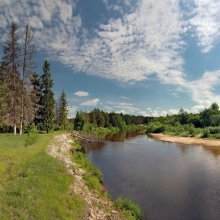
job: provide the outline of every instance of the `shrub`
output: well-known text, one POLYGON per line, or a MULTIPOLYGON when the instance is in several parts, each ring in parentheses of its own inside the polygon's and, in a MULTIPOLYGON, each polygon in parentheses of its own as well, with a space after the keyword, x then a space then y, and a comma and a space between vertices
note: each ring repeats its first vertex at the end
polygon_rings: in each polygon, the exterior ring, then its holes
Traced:
POLYGON ((38 133, 36 128, 35 125, 31 125, 29 129, 27 131, 27 136, 25 140, 25 146, 29 146, 34 144, 37 140, 38 136, 38 133))
POLYGON ((209 128, 205 128, 203 131, 202 136, 204 138, 208 138, 210 134, 210 132, 209 128))
POLYGON ((120 209, 125 216, 129 219, 133 219, 137 220, 141 219, 142 216, 141 209, 139 206, 139 205, 128 199, 126 199, 118 198, 114 203, 115 206, 120 209))

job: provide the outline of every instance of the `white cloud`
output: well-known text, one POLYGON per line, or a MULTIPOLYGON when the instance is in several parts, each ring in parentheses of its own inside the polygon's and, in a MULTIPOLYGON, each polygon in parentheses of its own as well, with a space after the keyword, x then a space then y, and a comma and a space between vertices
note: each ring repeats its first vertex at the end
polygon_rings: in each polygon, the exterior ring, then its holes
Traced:
MULTIPOLYGON (((198 41, 198 45, 202 48, 202 52, 206 53, 210 51, 220 36, 220 1, 218 0, 189 0, 191 1, 189 2, 194 3, 194 7, 192 11, 190 12, 192 15, 189 20, 189 24, 191 27, 196 36, 198 41)), ((193 4, 190 6, 192 7, 193 4)))
POLYGON ((39 28, 39 29, 43 28, 43 23, 42 22, 38 17, 34 16, 30 18, 30 22, 29 23, 31 28, 39 28))
POLYGON ((76 96, 83 97, 89 96, 89 93, 85 91, 77 91, 74 93, 76 96))
POLYGON ((209 72, 205 72, 202 77, 201 79, 190 82, 186 82, 185 87, 186 88, 188 89, 191 95, 193 101, 197 104, 194 110, 197 109, 203 109, 208 107, 214 102, 218 102, 216 103, 220 104, 220 94, 217 94, 215 91, 216 85, 217 87, 220 83, 220 70, 216 70, 218 71, 209 72))
POLYGON ((130 100, 128 97, 123 96, 119 96, 121 99, 130 100))
POLYGON ((104 109, 108 111, 116 111, 117 113, 130 114, 138 114, 136 113, 140 110, 132 103, 126 102, 117 102, 107 101, 105 102, 104 103, 104 109))
POLYGON ((100 101, 100 99, 96 98, 94 99, 92 99, 81 103, 80 105, 83 106, 97 106, 100 101))

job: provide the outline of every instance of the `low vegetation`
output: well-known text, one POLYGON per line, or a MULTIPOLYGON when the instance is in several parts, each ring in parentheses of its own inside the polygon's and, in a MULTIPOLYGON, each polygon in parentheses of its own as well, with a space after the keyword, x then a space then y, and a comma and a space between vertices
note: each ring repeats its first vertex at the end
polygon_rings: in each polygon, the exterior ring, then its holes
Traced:
POLYGON ((69 191, 69 186, 72 182, 72 178, 67 174, 64 166, 57 160, 47 155, 45 149, 52 139, 52 135, 45 135, 41 134, 39 138, 29 148, 25 147, 25 143, 26 135, 16 137, 10 134, 1 134, 0 137, 0 219, 80 219, 85 217, 85 202, 79 197, 69 191))
POLYGON ((132 201, 128 199, 118 198, 114 203, 115 206, 122 211, 122 212, 127 218, 128 219, 130 220, 135 219, 141 219, 142 217, 142 213, 140 208, 137 204, 132 201))
POLYGON ((73 160, 81 166, 86 172, 83 177, 86 183, 89 188, 89 189, 94 190, 97 192, 100 192, 102 188, 101 184, 102 180, 102 174, 100 170, 96 167, 93 166, 92 162, 88 159, 87 155, 77 150, 73 154, 73 160))

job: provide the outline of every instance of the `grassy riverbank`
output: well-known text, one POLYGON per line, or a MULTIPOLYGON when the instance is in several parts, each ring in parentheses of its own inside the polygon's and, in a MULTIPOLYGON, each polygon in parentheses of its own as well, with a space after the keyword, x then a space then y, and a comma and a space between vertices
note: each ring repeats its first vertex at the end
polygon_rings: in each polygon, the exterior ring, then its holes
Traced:
MULTIPOLYGON (((26 135, 16 136, 9 134, 0 134, 0 219, 85 219, 88 214, 85 199, 73 192, 69 187, 75 182, 72 176, 68 174, 65 165, 60 161, 48 155, 46 151, 54 138, 54 134, 40 134, 33 145, 26 147, 25 144, 27 137, 26 135)), ((84 171, 83 180, 88 187, 92 194, 98 194, 107 201, 111 198, 105 191, 102 185, 102 174, 100 170, 94 167, 86 155, 79 151, 80 146, 76 143, 76 149, 72 157, 73 161, 78 163, 84 171)), ((124 218, 133 220, 140 219, 141 213, 139 206, 129 200, 120 199, 114 202, 113 208, 106 206, 106 212, 111 213, 112 209, 118 209, 126 217, 124 218)))
POLYGON ((57 160, 49 156, 45 151, 52 139, 53 135, 40 135, 35 144, 29 147, 24 147, 26 136, 15 136, 7 134, 1 134, 0 137, 0 219, 77 219, 85 217, 85 202, 80 197, 69 193, 69 186, 72 182, 72 178, 67 173, 64 166, 57 160))

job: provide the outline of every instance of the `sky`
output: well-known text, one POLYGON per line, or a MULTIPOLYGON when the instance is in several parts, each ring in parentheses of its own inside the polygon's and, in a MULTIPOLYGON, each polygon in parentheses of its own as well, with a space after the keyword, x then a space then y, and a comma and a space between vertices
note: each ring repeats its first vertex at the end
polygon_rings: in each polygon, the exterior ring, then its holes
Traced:
POLYGON ((70 116, 74 116, 77 110, 88 111, 96 107, 108 112, 112 111, 138 115, 151 116, 174 114, 182 107, 188 111, 196 113, 209 106, 214 102, 220 104, 220 0, 215 0, 71 0, 0 0, 0 42, 4 43, 5 35, 11 22, 17 22, 21 34, 25 24, 29 23, 32 29, 37 50, 36 59, 38 73, 42 74, 42 66, 44 59, 48 59, 51 65, 51 71, 54 82, 54 90, 56 99, 64 88, 68 99, 70 116))

